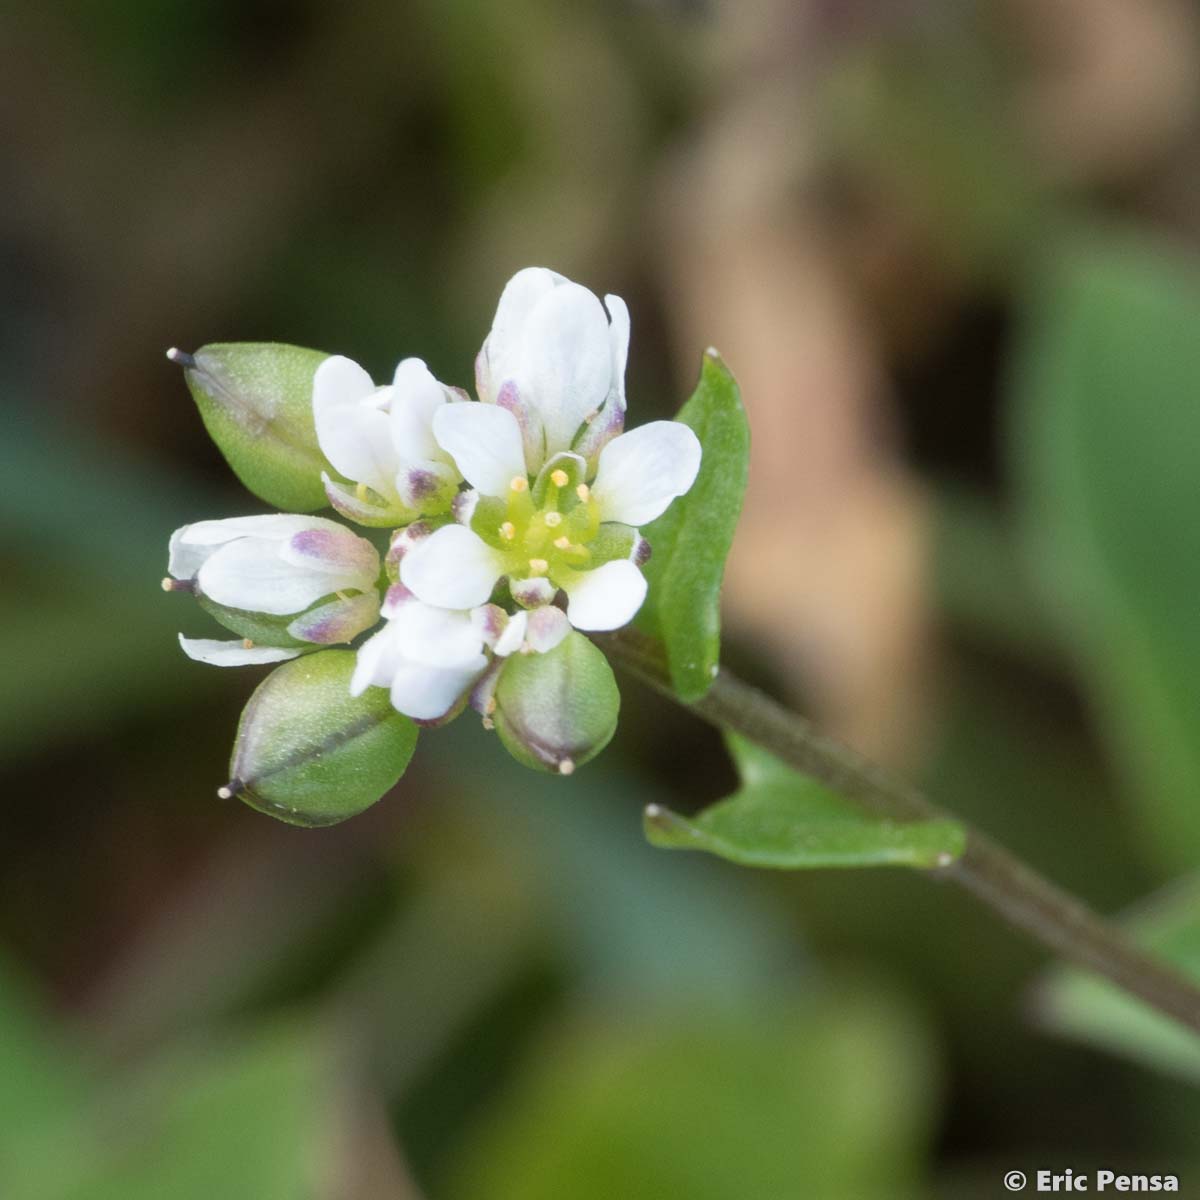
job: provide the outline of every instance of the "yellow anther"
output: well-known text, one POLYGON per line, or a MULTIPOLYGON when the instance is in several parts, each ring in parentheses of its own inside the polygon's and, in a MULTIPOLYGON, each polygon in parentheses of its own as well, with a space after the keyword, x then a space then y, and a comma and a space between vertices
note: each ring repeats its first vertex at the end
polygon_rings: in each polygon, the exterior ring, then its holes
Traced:
POLYGON ((559 773, 564 776, 569 776, 575 771, 575 763, 569 757, 559 761, 558 768, 559 773))
POLYGON ((561 513, 557 511, 551 511, 546 513, 544 519, 547 526, 552 528, 561 524, 563 517, 561 513))
POLYGON ((161 582, 161 587, 164 592, 171 592, 174 588, 174 581, 169 577, 164 577, 161 582))
POLYGON ((244 649, 249 650, 254 648, 254 642, 249 638, 244 638, 242 644, 244 649))
POLYGON ((529 561, 529 567, 531 575, 536 576, 543 576, 547 574, 549 567, 547 560, 540 558, 531 558, 529 561))
POLYGON ((525 492, 528 488, 528 479, 524 476, 519 475, 513 477, 510 483, 510 489, 515 492, 525 492))
POLYGON ((511 541, 515 538, 516 532, 515 525, 510 521, 506 521, 500 525, 498 530, 499 534, 503 539, 511 541))
POLYGON ((355 488, 355 494, 360 501, 367 502, 369 489, 365 483, 359 482, 355 488))
POLYGON ((570 538, 564 535, 556 539, 553 544, 558 550, 566 550, 570 548, 571 544, 570 538))
POLYGON ((590 490, 587 484, 581 482, 575 489, 577 495, 580 500, 586 502, 589 498, 590 494, 590 490))
POLYGON ((493 715, 497 708, 497 699, 493 696, 488 698, 485 704, 485 714, 489 716, 493 715))
POLYGON ((558 487, 565 487, 569 481, 569 477, 565 471, 561 469, 557 469, 551 473, 550 479, 553 484, 558 487))

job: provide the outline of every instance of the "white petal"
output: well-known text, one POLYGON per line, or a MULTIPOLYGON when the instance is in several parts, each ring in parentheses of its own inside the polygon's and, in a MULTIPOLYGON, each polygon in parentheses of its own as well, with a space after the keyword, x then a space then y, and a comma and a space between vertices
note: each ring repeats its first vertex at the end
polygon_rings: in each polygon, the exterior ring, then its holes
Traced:
POLYGON ((640 526, 658 517, 676 497, 685 493, 694 481, 701 462, 701 445, 691 429, 680 422, 656 421, 622 434, 607 444, 600 455, 596 478, 592 487, 592 495, 599 505, 602 520, 640 526))
POLYGON ((420 358, 407 358, 396 367, 391 402, 391 434, 393 445, 401 461, 415 462, 441 459, 441 452, 432 434, 432 422, 435 412, 448 402, 446 391, 420 358))
POLYGON ((645 578, 635 565, 627 560, 615 560, 593 570, 579 573, 565 589, 568 596, 567 617, 576 629, 591 631, 615 630, 629 622, 639 609, 646 595, 647 585, 645 578))
POLYGON ((400 571, 401 581, 421 600, 428 604, 451 609, 467 609, 486 602, 503 570, 503 562, 500 555, 465 526, 449 525, 441 528, 407 552, 401 561, 400 571))
POLYGON ((323 361, 315 372, 313 384, 313 411, 318 442, 327 459, 345 478, 364 483, 390 498, 397 460, 390 433, 390 417, 380 406, 379 392, 366 372, 349 358, 334 356, 323 361))
POLYGON ((483 403, 466 403, 443 406, 433 417, 433 431, 438 443, 454 460, 465 479, 482 493, 491 496, 506 496, 513 476, 524 476, 526 469, 521 431, 516 418, 506 409, 483 403))
POLYGON ((404 663, 393 677, 390 687, 392 705, 400 712, 416 720, 434 720, 448 712, 472 684, 480 670, 461 670, 433 668, 412 663, 404 663))
POLYGON ((493 393, 515 371, 524 329, 530 314, 539 302, 559 285, 567 282, 566 278, 548 269, 535 267, 522 269, 508 281, 500 297, 491 330, 485 342, 482 355, 487 364, 488 384, 493 393))
POLYGON ((170 543, 169 573, 176 578, 185 579, 194 577, 200 566, 219 546, 241 537, 253 536, 282 542, 305 530, 317 528, 344 529, 335 522, 321 518, 289 514, 267 514, 254 516, 203 521, 182 527, 173 533, 170 543))
POLYGON ((332 574, 305 569, 285 562, 279 555, 275 544, 252 538, 242 538, 221 547, 201 566, 196 582, 203 593, 218 604, 254 612, 281 615, 301 612, 315 601, 343 587, 356 587, 355 581, 332 574))
POLYGON ((518 379, 523 394, 541 414, 548 456, 568 448, 584 419, 604 406, 612 378, 612 355, 608 318, 598 298, 580 285, 564 283, 542 298, 529 315, 524 327, 518 379))
POLYGON ((402 660, 395 631, 390 623, 379 632, 366 641, 358 650, 355 667, 348 690, 352 696, 358 696, 369 686, 389 686, 402 660))
POLYGON ((186 655, 196 661, 216 666, 237 666, 278 662, 298 657, 301 650, 262 646, 245 647, 243 641, 232 641, 208 639, 190 639, 179 634, 179 642, 186 655))
POLYGON ((521 611, 509 618, 502 634, 495 644, 495 654, 500 657, 506 657, 519 650, 524 640, 528 623, 528 612, 521 611))
POLYGON ((610 346, 612 354, 612 395, 623 412, 626 408, 625 379, 630 333, 630 318, 628 308, 623 299, 615 294, 608 294, 603 298, 610 317, 610 346))
POLYGON ((481 632, 467 611, 438 608, 418 601, 401 605, 389 624, 394 628, 397 643, 404 658, 422 665, 442 668, 481 669, 486 663, 482 650, 483 640, 481 632))

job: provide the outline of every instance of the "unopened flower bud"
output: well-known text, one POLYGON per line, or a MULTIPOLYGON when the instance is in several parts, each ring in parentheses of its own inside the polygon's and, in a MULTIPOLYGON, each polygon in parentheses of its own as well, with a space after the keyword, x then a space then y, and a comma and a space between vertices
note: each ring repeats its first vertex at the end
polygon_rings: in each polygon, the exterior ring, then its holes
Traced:
POLYGON ((207 430, 241 481, 260 498, 277 507, 294 511, 313 511, 328 504, 320 477, 330 466, 318 443, 312 408, 313 376, 326 354, 280 343, 228 343, 207 345, 191 354, 172 348, 167 357, 184 368, 185 381, 196 402, 207 430))
POLYGON ((355 666, 354 652, 327 650, 278 667, 255 691, 242 714, 230 766, 231 780, 218 793, 225 798, 236 796, 248 805, 288 823, 312 827, 330 825, 355 815, 376 802, 403 774, 417 741, 416 726, 392 707, 385 691, 373 688, 358 696, 350 695, 350 682, 355 666))
POLYGON ((297 655, 316 646, 346 643, 377 621, 379 613, 379 556, 371 544, 335 522, 313 517, 274 515, 201 522, 181 528, 172 536, 167 589, 189 591, 219 622, 240 636, 241 642, 227 643, 180 639, 186 653, 199 660, 221 665, 273 661, 297 655))
POLYGON ((573 631, 544 653, 516 654, 505 661, 492 694, 496 706, 490 716, 505 747, 519 761, 535 769, 567 775, 601 751, 615 732, 619 707, 619 693, 610 667, 603 653, 583 635, 573 631))

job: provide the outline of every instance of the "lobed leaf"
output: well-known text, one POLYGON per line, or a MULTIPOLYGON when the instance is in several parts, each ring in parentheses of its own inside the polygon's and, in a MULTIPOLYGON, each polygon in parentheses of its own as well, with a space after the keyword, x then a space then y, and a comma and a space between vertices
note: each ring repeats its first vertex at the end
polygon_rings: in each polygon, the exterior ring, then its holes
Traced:
POLYGON ((646 837, 661 848, 702 850, 747 867, 786 869, 883 866, 892 865, 927 868, 947 865, 963 852, 966 831, 956 822, 948 820, 905 822, 881 819, 861 811, 811 778, 799 774, 763 750, 732 733, 726 738, 743 783, 734 795, 689 818, 655 805, 646 809, 644 823, 646 837))

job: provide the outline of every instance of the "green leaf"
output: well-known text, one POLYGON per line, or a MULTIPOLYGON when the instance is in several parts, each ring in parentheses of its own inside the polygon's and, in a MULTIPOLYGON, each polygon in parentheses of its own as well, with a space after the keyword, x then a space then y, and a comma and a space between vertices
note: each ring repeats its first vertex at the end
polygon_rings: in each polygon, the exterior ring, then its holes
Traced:
MULTIPOLYGON (((1058 967, 1048 974, 1038 991, 1036 1009, 1041 1024, 1058 1033, 1102 1048, 1195 1082, 1200 1082, 1200 1037, 1097 976, 1072 968, 1058 967)), ((1200 983, 1200 879, 1192 878, 1154 900, 1137 916, 1126 922, 1126 930, 1137 942, 1177 965, 1183 972, 1200 983)))
POLYGON ((1058 630, 1074 657, 1139 809, 1148 843, 1168 867, 1190 866, 1200 858, 1200 523, 1195 520, 1200 436, 1200 269, 1194 261, 1109 235, 1071 244, 1031 284, 1037 298, 1019 344, 1014 400, 1017 421, 1012 455, 1023 502, 1024 527, 1043 592, 1052 599, 1058 630))
POLYGON ((257 688, 243 712, 232 757, 229 792, 254 808, 292 824, 313 827, 334 824, 364 811, 394 785, 404 773, 417 741, 416 725, 391 707, 388 690, 371 686, 358 698, 348 694, 356 657, 353 651, 327 650, 282 664, 257 688))
POLYGON ((673 685, 680 698, 689 703, 701 698, 711 685, 718 667, 720 634, 719 598, 726 560, 740 513, 748 472, 749 431, 736 380, 714 349, 704 355, 698 387, 676 417, 695 431, 704 451, 698 476, 689 493, 675 500, 666 512, 643 530, 653 552, 644 570, 651 586, 637 623, 645 631, 662 639, 673 685))
POLYGON ((811 779, 794 771, 769 754, 732 733, 726 737, 743 783, 736 793, 690 819, 654 804, 646 809, 644 822, 646 837, 661 848, 702 850, 747 867, 788 869, 898 865, 922 868, 944 866, 962 853, 966 834, 958 823, 947 820, 903 823, 867 815, 811 779))
POLYGON ((333 470, 318 447, 312 411, 312 379, 326 353, 275 343, 224 343, 204 346, 192 356, 171 352, 184 367, 185 380, 197 404, 206 429, 244 486, 268 503, 290 512, 314 511, 328 505, 320 473, 333 470))

